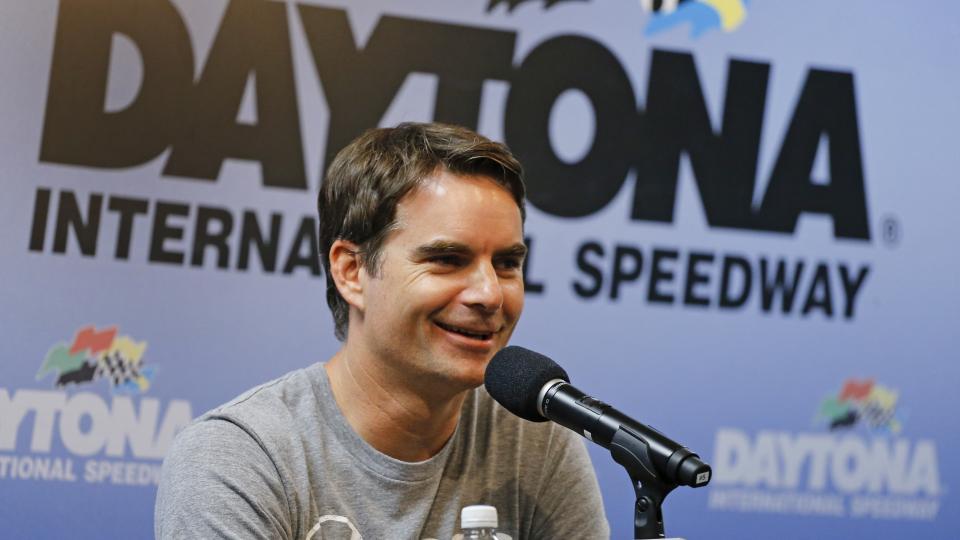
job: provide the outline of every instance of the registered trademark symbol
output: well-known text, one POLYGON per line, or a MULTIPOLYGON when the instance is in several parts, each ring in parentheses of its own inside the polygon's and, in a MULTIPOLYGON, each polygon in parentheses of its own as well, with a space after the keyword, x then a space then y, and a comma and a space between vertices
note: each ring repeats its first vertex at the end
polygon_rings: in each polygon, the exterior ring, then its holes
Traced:
POLYGON ((881 236, 885 244, 892 247, 900 243, 902 232, 900 223, 898 219, 889 215, 883 218, 881 222, 881 236))

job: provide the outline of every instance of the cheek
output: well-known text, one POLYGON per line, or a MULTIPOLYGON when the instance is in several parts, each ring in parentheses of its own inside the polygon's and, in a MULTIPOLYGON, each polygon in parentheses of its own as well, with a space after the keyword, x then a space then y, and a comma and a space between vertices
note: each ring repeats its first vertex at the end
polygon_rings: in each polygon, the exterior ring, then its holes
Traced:
POLYGON ((434 277, 420 280, 410 285, 405 296, 409 303, 405 308, 430 313, 440 310, 454 302, 462 287, 457 280, 434 277))
POLYGON ((404 319, 409 318, 409 313, 416 301, 416 295, 408 293, 408 289, 387 277, 383 277, 371 280, 370 285, 366 290, 366 316, 378 326, 384 326, 388 327, 403 324, 404 319))
POLYGON ((518 318, 524 306, 524 290, 522 282, 506 284, 503 288, 503 309, 506 316, 514 320, 518 318))

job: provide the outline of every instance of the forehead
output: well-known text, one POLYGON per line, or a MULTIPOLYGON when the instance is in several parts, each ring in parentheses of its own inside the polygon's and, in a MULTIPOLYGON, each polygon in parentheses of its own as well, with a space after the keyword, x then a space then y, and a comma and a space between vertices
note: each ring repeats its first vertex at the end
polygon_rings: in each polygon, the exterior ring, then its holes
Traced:
POLYGON ((522 220, 519 206, 509 190, 490 177, 479 175, 458 175, 445 170, 440 170, 426 178, 400 201, 396 209, 397 233, 410 232, 435 235, 472 233, 490 237, 492 241, 501 240, 512 242, 522 240, 522 220))

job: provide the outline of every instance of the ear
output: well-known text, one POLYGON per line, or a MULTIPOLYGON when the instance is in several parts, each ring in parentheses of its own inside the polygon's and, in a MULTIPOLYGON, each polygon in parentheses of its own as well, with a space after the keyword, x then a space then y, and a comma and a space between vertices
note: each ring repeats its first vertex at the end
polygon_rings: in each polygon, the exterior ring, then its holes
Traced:
POLYGON ((364 281, 362 278, 363 270, 358 246, 352 242, 339 239, 332 244, 329 252, 330 268, 330 274, 339 292, 348 304, 360 310, 364 309, 363 285, 364 281))

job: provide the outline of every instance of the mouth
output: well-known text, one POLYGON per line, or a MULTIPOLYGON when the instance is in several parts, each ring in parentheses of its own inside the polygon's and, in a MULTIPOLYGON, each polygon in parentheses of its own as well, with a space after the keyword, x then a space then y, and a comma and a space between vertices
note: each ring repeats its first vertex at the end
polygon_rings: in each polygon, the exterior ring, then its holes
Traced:
POLYGON ((488 341, 494 336, 495 331, 483 329, 471 329, 434 321, 434 324, 446 331, 466 337, 466 338, 478 341, 488 341))

